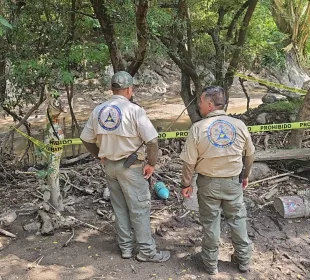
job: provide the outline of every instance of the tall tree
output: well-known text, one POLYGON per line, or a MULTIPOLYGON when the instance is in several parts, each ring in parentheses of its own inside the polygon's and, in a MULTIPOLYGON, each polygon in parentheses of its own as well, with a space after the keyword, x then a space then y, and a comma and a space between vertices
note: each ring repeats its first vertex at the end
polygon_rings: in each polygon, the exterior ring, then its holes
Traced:
MULTIPOLYGON (((195 60, 194 52, 195 46, 193 42, 197 41, 206 36, 210 36, 212 40, 215 51, 214 63, 215 67, 212 69, 215 74, 216 79, 215 84, 225 87, 227 104, 229 100, 229 90, 233 82, 234 72, 237 70, 241 55, 246 39, 247 30, 258 0, 248 0, 243 2, 237 1, 198 1, 193 2, 186 0, 179 0, 174 13, 173 22, 172 26, 163 30, 155 35, 165 46, 170 57, 178 66, 181 70, 182 74, 182 84, 181 95, 185 105, 189 105, 201 92, 202 87, 201 78, 198 74, 196 67, 197 63, 195 60), (206 23, 202 24, 202 20, 211 20, 209 24, 206 23), (206 17, 214 18, 216 14, 217 19, 215 22, 206 17), (226 71, 225 62, 230 63, 226 71), (245 13, 244 16, 240 23, 240 18, 245 13), (190 16, 192 12, 194 19, 190 16), (194 22, 195 28, 192 27, 194 22)), ((188 112, 192 122, 198 121, 199 117, 196 106, 193 102, 188 108, 188 112)))
POLYGON ((119 46, 119 41, 116 34, 115 21, 119 18, 113 15, 113 7, 117 8, 122 9, 122 3, 117 4, 117 3, 113 1, 103 0, 90 0, 95 14, 100 24, 101 29, 110 53, 110 56, 114 72, 123 70, 127 70, 132 76, 134 76, 144 61, 148 44, 147 23, 147 15, 149 7, 149 0, 143 0, 133 1, 133 3, 135 14, 135 24, 136 30, 137 46, 134 52, 134 58, 130 65, 126 68, 121 50, 119 46))
POLYGON ((289 35, 286 48, 287 51, 294 51, 302 61, 306 56, 306 45, 308 41, 310 34, 310 0, 272 0, 272 14, 279 30, 283 33, 289 35))

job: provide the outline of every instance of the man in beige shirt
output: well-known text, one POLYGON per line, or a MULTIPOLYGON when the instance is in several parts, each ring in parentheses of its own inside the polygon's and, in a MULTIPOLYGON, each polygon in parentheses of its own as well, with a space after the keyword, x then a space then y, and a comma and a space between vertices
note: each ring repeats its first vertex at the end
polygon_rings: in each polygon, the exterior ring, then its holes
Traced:
POLYGON ((246 210, 243 198, 243 190, 248 186, 248 178, 253 162, 255 149, 246 125, 240 120, 227 116, 224 110, 225 104, 225 94, 223 88, 211 86, 204 89, 199 101, 199 110, 203 119, 192 126, 180 157, 183 161, 182 180, 182 193, 185 198, 189 198, 193 190, 191 182, 194 171, 198 173, 197 183, 200 220, 204 228, 204 236, 201 255, 206 269, 209 274, 217 274, 217 270, 220 230, 221 213, 223 210, 231 229, 231 234, 234 250, 233 259, 238 263, 240 271, 244 272, 248 271, 252 252, 252 246, 247 234, 246 221, 246 210))
POLYGON ((116 216, 116 225, 119 246, 122 252, 122 257, 126 259, 131 258, 134 247, 135 240, 137 241, 139 249, 137 259, 141 261, 158 262, 162 262, 167 261, 170 257, 170 251, 157 251, 155 242, 151 235, 150 220, 150 202, 151 198, 147 179, 153 174, 158 155, 158 151, 157 132, 147 116, 145 110, 131 101, 134 93, 132 91, 133 79, 131 75, 124 71, 119 71, 112 77, 111 84, 113 95, 111 99, 96 107, 91 114, 89 120, 84 128, 80 137, 84 145, 95 157, 99 158, 104 162, 105 170, 109 186, 111 202, 116 216), (145 159, 144 142, 146 146, 147 160, 145 159), (128 158, 132 160, 130 165, 128 158))

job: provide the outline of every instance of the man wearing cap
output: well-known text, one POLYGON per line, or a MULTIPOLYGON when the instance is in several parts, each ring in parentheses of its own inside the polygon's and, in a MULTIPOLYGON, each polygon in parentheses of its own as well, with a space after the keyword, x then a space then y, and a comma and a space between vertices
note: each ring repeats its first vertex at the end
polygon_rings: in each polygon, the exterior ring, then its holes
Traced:
POLYGON ((225 104, 225 93, 222 87, 209 86, 205 88, 200 98, 199 109, 202 119, 191 127, 186 143, 180 156, 183 161, 182 180, 182 193, 185 198, 189 198, 193 191, 191 182, 194 171, 198 173, 197 181, 200 218, 204 231, 201 256, 206 270, 210 275, 218 272, 217 266, 219 245, 221 213, 223 211, 231 230, 231 236, 234 249, 234 253, 232 257, 238 264, 240 271, 244 272, 248 271, 252 252, 252 246, 247 234, 246 219, 246 210, 243 199, 243 190, 248 186, 248 178, 254 158, 254 146, 247 128, 244 123, 240 120, 227 116, 224 110, 225 104), (244 162, 244 171, 242 172, 244 162))
POLYGON ((131 102, 133 94, 132 90, 133 80, 132 76, 123 70, 114 74, 111 81, 111 85, 113 93, 111 99, 96 107, 91 114, 89 120, 84 128, 80 137, 83 143, 90 153, 104 162, 106 175, 109 185, 111 202, 116 216, 116 227, 118 235, 118 243, 124 259, 128 259, 132 257, 132 253, 134 249, 134 242, 137 241, 139 249, 137 259, 141 261, 158 262, 162 262, 167 261, 170 257, 170 251, 157 251, 155 242, 151 235, 150 218, 150 196, 149 185, 147 179, 153 174, 158 155, 158 151, 157 132, 147 116, 143 108, 131 102), (136 155, 129 167, 124 164, 127 158, 132 154, 136 155), (145 158, 145 153, 143 147, 144 142, 146 146, 147 160, 145 158))

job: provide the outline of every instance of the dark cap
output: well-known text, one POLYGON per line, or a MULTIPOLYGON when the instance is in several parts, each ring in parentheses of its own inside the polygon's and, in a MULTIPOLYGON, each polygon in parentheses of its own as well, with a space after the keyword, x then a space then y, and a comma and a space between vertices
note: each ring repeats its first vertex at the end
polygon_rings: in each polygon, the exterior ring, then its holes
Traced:
POLYGON ((116 73, 115 73, 112 78, 111 81, 111 85, 112 89, 125 89, 131 87, 133 84, 133 78, 128 72, 124 71, 120 71, 116 73))

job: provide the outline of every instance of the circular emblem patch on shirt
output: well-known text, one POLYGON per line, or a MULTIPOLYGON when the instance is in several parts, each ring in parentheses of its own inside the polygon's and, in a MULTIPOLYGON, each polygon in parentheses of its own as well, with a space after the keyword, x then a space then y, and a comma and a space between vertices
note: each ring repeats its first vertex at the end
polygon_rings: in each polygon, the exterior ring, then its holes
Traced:
POLYGON ((233 144, 236 138, 236 131, 234 126, 230 123, 226 121, 222 120, 217 120, 212 123, 209 127, 207 131, 207 135, 209 140, 215 147, 224 148, 228 147, 233 144))
POLYGON ((122 119, 122 115, 120 109, 115 105, 110 105, 112 106, 106 105, 108 106, 105 106, 100 110, 98 118, 98 121, 101 127, 106 130, 112 131, 116 129, 120 124, 122 119))

